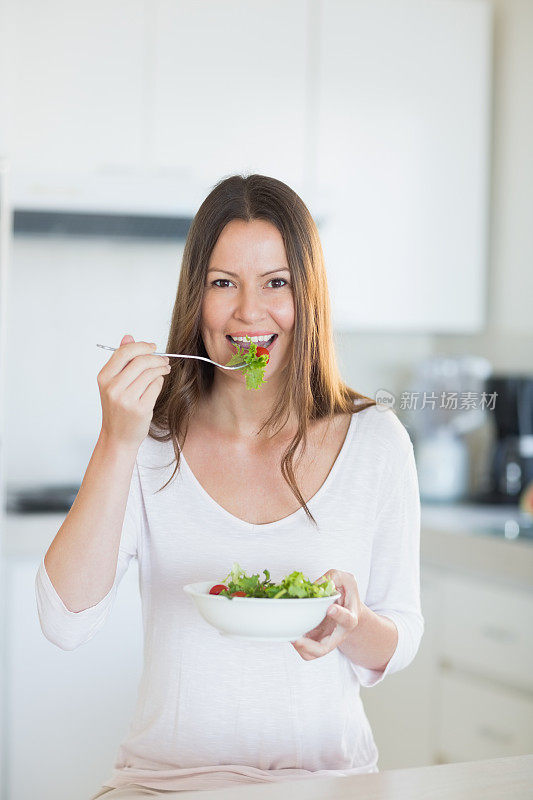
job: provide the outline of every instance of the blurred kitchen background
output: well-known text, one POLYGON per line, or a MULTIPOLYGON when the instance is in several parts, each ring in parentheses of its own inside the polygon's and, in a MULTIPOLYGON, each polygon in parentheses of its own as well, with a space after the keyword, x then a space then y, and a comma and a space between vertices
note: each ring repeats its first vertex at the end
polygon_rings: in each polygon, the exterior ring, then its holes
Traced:
POLYGON ((408 669, 361 693, 380 752, 380 769, 480 759, 533 752, 533 98, 533 3, 528 0, 97 0, 90 2, 0 0, 0 262, 2 639, 0 673, 2 796, 9 800, 69 800, 95 793, 109 772, 133 710, 142 661, 142 629, 135 563, 128 570, 105 628, 79 650, 63 652, 43 638, 37 618, 34 584, 38 564, 71 507, 97 439, 102 421, 96 375, 109 356, 96 342, 118 346, 124 333, 165 346, 187 229, 199 205, 217 181, 230 174, 260 172, 286 181, 301 195, 317 222, 325 253, 339 359, 344 377, 353 388, 396 410, 415 445, 422 504, 421 579, 426 632, 418 656, 408 669))

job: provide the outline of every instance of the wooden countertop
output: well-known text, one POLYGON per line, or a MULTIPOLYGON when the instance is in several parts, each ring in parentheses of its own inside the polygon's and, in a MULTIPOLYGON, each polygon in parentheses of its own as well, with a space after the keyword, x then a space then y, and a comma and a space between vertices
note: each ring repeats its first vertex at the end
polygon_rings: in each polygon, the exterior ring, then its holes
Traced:
POLYGON ((369 774, 330 778, 309 778, 264 784, 247 784, 215 790, 168 792, 168 800, 188 800, 194 798, 204 800, 275 800, 505 800, 533 800, 533 754, 512 757, 415 768, 392 770, 369 774))

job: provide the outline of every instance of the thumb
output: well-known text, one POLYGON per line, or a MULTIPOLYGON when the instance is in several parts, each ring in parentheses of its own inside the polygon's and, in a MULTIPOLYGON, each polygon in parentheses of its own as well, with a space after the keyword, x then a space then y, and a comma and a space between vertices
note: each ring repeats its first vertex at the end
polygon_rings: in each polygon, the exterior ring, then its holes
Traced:
POLYGON ((128 343, 133 342, 135 341, 133 337, 130 335, 128 334, 124 336, 123 337, 120 344, 122 345, 128 343))

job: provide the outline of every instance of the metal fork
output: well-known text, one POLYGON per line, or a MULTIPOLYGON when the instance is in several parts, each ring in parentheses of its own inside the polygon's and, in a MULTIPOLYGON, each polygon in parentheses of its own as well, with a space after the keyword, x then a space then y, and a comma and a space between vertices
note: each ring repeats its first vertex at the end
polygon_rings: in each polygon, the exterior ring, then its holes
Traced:
MULTIPOLYGON (((179 357, 196 359, 203 360, 207 362, 211 363, 224 369, 231 370, 241 369, 247 366, 244 361, 240 364, 229 366, 220 364, 208 358, 194 355, 176 354, 154 352, 153 355, 156 355, 172 357, 179 357)), ((101 344, 96 344, 99 348, 115 351, 120 348, 108 346, 101 344)))

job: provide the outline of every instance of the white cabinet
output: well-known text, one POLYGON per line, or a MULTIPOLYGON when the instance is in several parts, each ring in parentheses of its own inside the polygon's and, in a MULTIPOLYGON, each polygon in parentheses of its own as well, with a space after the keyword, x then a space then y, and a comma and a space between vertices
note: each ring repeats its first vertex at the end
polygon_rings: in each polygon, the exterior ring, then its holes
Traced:
POLYGON ((207 191, 221 178, 233 173, 256 172, 274 176, 290 185, 297 191, 302 191, 306 172, 308 125, 306 114, 308 54, 308 3, 304 0, 256 0, 250 3, 239 0, 202 0, 158 0, 151 6, 153 30, 151 124, 154 165, 158 168, 175 170, 187 179, 196 176, 207 191))
POLYGON ((442 585, 442 626, 440 640, 440 657, 445 664, 476 673, 508 686, 515 687, 533 695, 533 593, 528 591, 478 580, 468 580, 460 576, 448 575, 442 585))
POLYGON ((472 575, 464 574, 421 563, 421 593, 425 630, 418 654, 410 666, 374 687, 360 690, 380 755, 378 765, 380 770, 520 755, 533 751, 533 631, 530 622, 533 617, 533 592, 472 575))
POLYGON ((72 651, 61 650, 44 637, 38 621, 34 584, 40 559, 11 557, 6 559, 6 681, 4 686, 6 709, 6 800, 68 800, 91 797, 111 774, 119 743, 126 734, 134 709, 142 666, 142 622, 136 562, 132 561, 119 587, 114 606, 103 628, 87 643, 72 651))
POLYGON ((145 143, 144 96, 145 88, 144 27, 145 4, 140 0, 118 0, 112 3, 100 0, 80 4, 61 0, 48 0, 45 4, 10 1, 5 4, 11 32, 8 54, 11 68, 9 89, 12 119, 8 145, 12 161, 14 205, 19 208, 23 199, 29 207, 51 206, 57 208, 75 207, 87 190, 76 177, 83 172, 84 176, 139 165, 145 143))
POLYGON ((448 763, 506 757, 533 752, 533 695, 523 695, 508 688, 483 683, 479 678, 468 675, 442 672, 439 679, 439 702, 438 706, 439 736, 437 759, 440 763, 448 763))
POLYGON ((25 3, 7 0, 13 36, 9 56, 13 68, 10 89, 13 122, 9 140, 14 166, 13 182, 15 207, 73 210, 192 215, 215 183, 228 174, 254 171, 273 175, 302 191, 307 172, 309 124, 307 117, 308 77, 307 0, 248 2, 244 0, 156 0, 150 3, 122 0, 111 5, 103 0, 81 5, 59 0, 33 5, 29 15, 25 3))
POLYGON ((335 328, 342 329, 471 332, 480 330, 484 320, 489 160, 490 62, 491 24, 489 4, 477 2, 410 0, 322 0, 318 76, 317 187, 315 212, 325 220, 321 231, 332 297, 335 328))
POLYGON ((437 762, 465 761, 517 755, 533 752, 533 627, 533 592, 484 580, 445 573, 441 583, 442 625, 439 641, 438 700, 436 712, 439 721, 436 757, 437 762))

